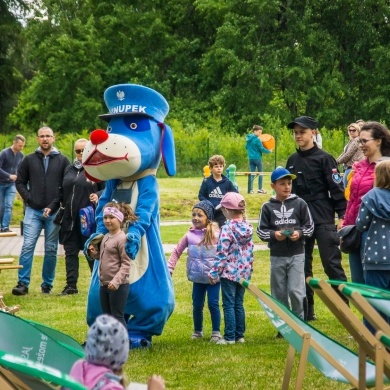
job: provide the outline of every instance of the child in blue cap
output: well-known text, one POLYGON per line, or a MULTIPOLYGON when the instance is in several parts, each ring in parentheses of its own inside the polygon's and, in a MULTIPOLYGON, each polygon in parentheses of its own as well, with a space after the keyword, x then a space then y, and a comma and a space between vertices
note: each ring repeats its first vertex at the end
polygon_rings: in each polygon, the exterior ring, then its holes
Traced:
POLYGON ((304 308, 306 300, 305 274, 304 270, 305 258, 304 251, 305 237, 309 237, 313 234, 314 224, 309 209, 305 201, 291 193, 292 187, 292 180, 297 177, 281 166, 275 169, 271 175, 271 186, 276 195, 263 204, 260 212, 257 233, 260 239, 267 242, 270 249, 271 270, 270 275, 271 292, 272 296, 289 308, 300 318, 304 319, 304 308))

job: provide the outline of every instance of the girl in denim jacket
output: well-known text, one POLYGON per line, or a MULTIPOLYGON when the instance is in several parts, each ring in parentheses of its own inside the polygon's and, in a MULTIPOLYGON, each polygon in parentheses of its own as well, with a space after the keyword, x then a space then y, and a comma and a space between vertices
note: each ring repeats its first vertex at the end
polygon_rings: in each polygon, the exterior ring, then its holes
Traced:
POLYGON ((218 225, 212 221, 214 217, 214 209, 212 204, 206 200, 202 200, 193 207, 192 214, 192 225, 189 230, 182 238, 171 254, 168 265, 171 275, 183 251, 187 248, 187 276, 189 280, 193 282, 192 300, 193 306, 193 311, 194 331, 191 337, 193 339, 199 339, 203 338, 203 309, 207 292, 208 306, 211 314, 212 330, 210 342, 217 342, 222 339, 220 332, 220 318, 219 297, 220 285, 219 281, 210 285, 209 272, 215 261, 216 249, 216 244, 218 239, 219 229, 218 225))

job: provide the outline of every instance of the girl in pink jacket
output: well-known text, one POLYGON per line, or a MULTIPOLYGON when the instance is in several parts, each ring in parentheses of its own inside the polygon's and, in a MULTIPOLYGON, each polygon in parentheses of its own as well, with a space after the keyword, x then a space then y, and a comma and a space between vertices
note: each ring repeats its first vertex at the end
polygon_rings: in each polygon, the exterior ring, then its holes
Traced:
MULTIPOLYGON (((355 225, 362 199, 365 194, 373 188, 375 165, 379 162, 390 157, 390 132, 385 126, 377 122, 366 122, 361 129, 358 140, 360 148, 366 158, 354 164, 352 168, 353 173, 352 180, 350 187, 350 194, 344 219, 343 226, 351 225, 355 225)), ((362 263, 362 249, 357 249, 356 251, 349 254, 349 259, 352 282, 364 284, 365 282, 362 263)), ((361 248, 363 248, 367 234, 365 232, 362 236, 361 248)))

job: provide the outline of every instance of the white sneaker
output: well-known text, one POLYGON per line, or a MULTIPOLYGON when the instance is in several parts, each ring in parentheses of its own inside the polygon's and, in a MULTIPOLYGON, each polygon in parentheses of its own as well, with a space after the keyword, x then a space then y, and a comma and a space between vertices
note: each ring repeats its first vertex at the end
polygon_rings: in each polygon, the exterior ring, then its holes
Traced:
POLYGON ((203 337, 203 332, 195 332, 191 335, 191 339, 202 339, 203 337))
POLYGON ((245 340, 243 336, 241 339, 240 337, 237 341, 236 339, 236 343, 241 343, 241 344, 245 343, 245 340))
POLYGON ((216 343, 222 339, 222 335, 219 333, 215 333, 211 335, 210 342, 212 343, 216 343))
POLYGON ((226 345, 235 344, 235 341, 233 340, 228 340, 221 338, 223 339, 221 339, 215 343, 218 345, 226 345))

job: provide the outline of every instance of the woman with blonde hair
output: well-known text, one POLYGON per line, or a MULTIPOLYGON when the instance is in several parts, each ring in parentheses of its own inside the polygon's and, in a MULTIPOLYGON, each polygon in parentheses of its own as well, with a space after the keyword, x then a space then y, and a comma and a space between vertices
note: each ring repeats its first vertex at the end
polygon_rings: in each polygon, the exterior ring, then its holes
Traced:
POLYGON ((348 176, 352 169, 353 163, 360 161, 365 157, 362 151, 359 147, 359 138, 360 126, 356 123, 351 123, 347 128, 348 132, 349 140, 340 156, 336 160, 338 164, 342 164, 344 173, 343 180, 344 188, 348 187, 347 186, 348 180, 348 176))

